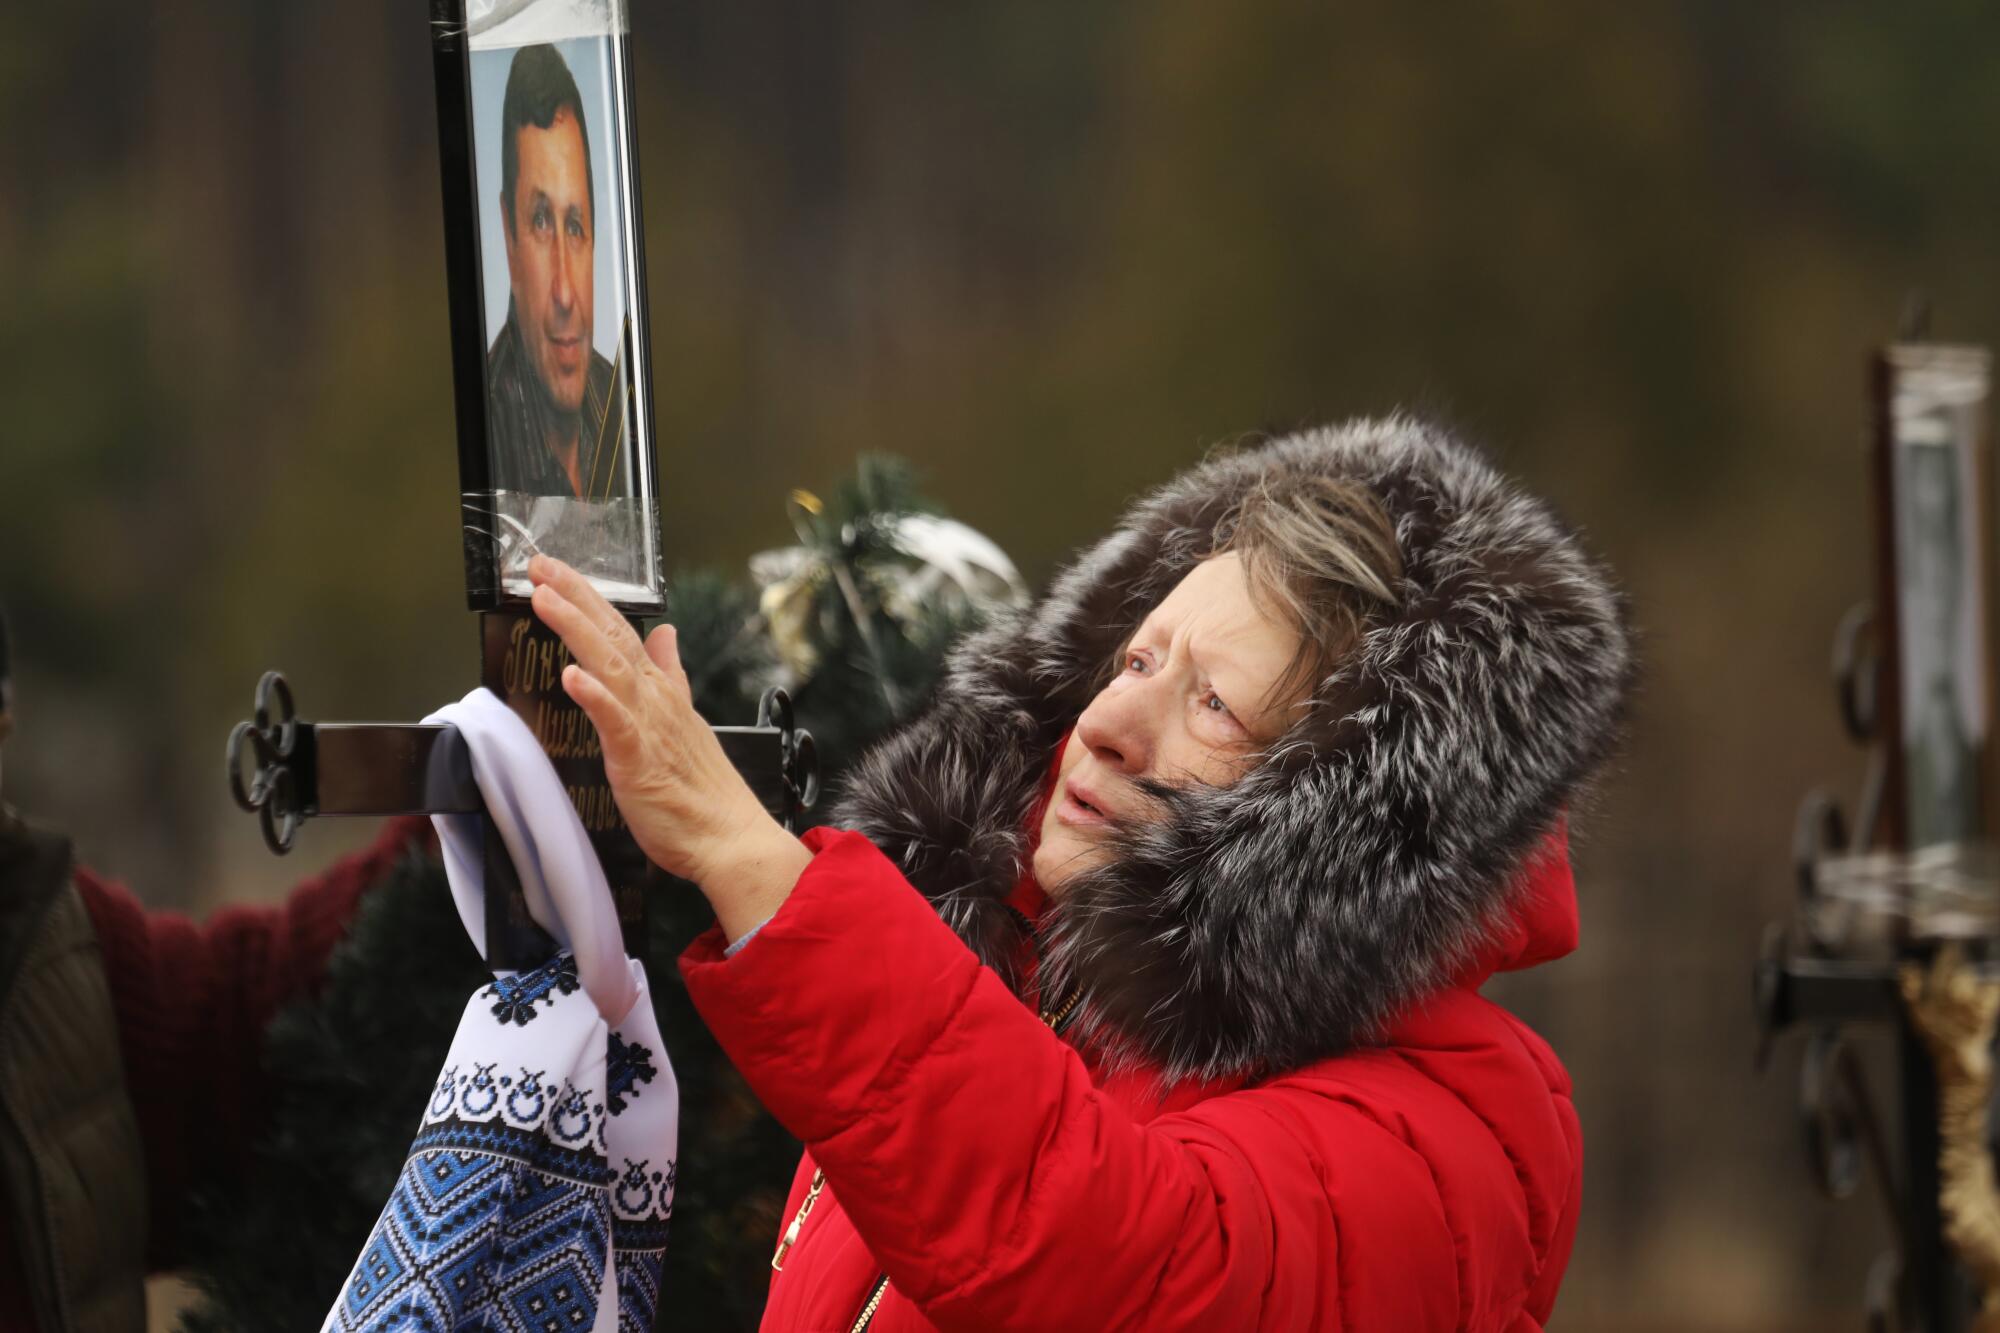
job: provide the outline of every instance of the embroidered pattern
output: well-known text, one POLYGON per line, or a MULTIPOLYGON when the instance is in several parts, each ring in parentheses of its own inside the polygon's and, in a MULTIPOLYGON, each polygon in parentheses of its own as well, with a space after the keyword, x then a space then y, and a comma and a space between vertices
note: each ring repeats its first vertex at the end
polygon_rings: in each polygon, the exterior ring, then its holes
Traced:
POLYGON ((536 1004, 553 1003, 556 997, 574 994, 580 987, 574 956, 562 954, 532 971, 497 979, 478 994, 495 999, 491 1011, 500 1024, 525 1026, 537 1016, 536 1004))
POLYGON ((607 1090, 606 1103, 612 1115, 621 1114, 625 1108, 625 1099, 628 1095, 636 1099, 639 1093, 638 1084, 651 1082, 656 1073, 650 1050, 639 1041, 625 1042, 615 1030, 611 1033, 606 1074, 607 1090))
POLYGON ((510 1158, 473 1151, 442 1150, 413 1153, 337 1309, 339 1329, 493 1328, 524 1333, 589 1328, 594 1320, 605 1250, 605 1223, 597 1190, 558 1174, 545 1174, 510 1158))
POLYGON ((325 1327, 341 1333, 407 1333, 479 1329, 503 1333, 581 1333, 595 1326, 610 1264, 619 1333, 645 1333, 653 1327, 676 1178, 675 1160, 638 1154, 673 1149, 672 1114, 678 1104, 670 1066, 654 1057, 659 1038, 648 1000, 626 1021, 632 1035, 608 1028, 578 984, 573 959, 563 956, 532 972, 497 981, 472 997, 392 1194, 325 1327), (664 1072, 666 1095, 625 1116, 614 1135, 610 1121, 664 1072), (533 1035, 514 1035, 539 1015, 533 1035))

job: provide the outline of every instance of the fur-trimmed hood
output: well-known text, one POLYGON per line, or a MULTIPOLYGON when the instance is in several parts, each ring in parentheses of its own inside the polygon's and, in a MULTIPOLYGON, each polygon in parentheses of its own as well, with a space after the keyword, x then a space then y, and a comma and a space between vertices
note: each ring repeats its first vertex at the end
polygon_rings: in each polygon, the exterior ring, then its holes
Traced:
POLYGON ((1038 924, 1044 995, 1082 987, 1078 1039, 1099 1041, 1114 1058, 1154 1065, 1168 1079, 1267 1076, 1368 1042, 1407 1005, 1452 980, 1510 918, 1523 865, 1618 743, 1634 671, 1621 596, 1548 507, 1500 475, 1481 453, 1437 426, 1399 416, 1290 435, 1201 464, 1136 503, 1112 534, 1084 551, 1036 606, 993 623, 955 648, 929 709, 857 764, 831 821, 864 832, 889 855, 982 959, 1016 983, 1025 926, 1005 902, 1023 870, 1029 824, 1058 742, 1089 701, 1104 667, 1139 622, 1213 545, 1217 526, 1261 479, 1325 473, 1361 481, 1392 520, 1405 566, 1397 610, 1378 615, 1261 765, 1232 786, 1171 792, 1165 818, 1121 831, 1111 863, 1076 878, 1038 924))

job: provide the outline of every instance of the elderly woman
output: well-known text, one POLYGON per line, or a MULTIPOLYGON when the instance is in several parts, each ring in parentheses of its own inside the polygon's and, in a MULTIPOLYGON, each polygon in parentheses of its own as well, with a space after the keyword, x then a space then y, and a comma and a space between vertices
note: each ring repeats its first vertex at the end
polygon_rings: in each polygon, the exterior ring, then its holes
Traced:
POLYGON ((863 762, 829 829, 794 840, 764 815, 691 706, 671 627, 639 640, 573 571, 538 561, 534 607, 576 655, 563 683, 597 725, 618 804, 650 857, 701 887, 719 919, 681 964, 696 1004, 755 1091, 805 1147, 775 1258, 765 1330, 1524 1330, 1548 1319, 1577 1225, 1582 1147, 1566 1074, 1534 1032, 1477 993, 1490 974, 1554 959, 1575 946, 1576 915, 1563 812, 1616 740, 1632 670, 1619 597, 1551 512, 1442 430, 1396 417, 1297 435, 1205 463, 1142 501, 1033 608, 965 641, 928 711, 863 762))

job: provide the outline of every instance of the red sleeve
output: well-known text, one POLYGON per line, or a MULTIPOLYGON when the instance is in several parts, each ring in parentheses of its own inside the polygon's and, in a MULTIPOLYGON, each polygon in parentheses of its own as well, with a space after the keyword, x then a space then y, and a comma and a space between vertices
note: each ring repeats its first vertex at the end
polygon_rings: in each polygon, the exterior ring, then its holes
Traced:
POLYGON ((279 1008, 315 989, 363 894, 383 877, 404 852, 432 835, 428 819, 410 817, 389 821, 373 845, 296 886, 281 905, 224 907, 199 926, 181 914, 146 910, 129 890, 79 867, 76 883, 99 937, 117 1023, 128 1087, 136 1113, 148 1168, 150 1262, 156 1268, 174 1266, 179 1214, 191 1183, 226 1179, 248 1165, 246 1146, 260 1127, 267 1105, 260 1064, 263 1032, 279 1008))
POLYGON ((1455 1328, 1460 1318, 1454 1255, 1427 1164, 1400 1134, 1340 1099, 1271 1088, 1234 1093, 1141 1125, 1094 1087, 1081 1058, 1004 988, 864 837, 816 832, 807 838, 817 855, 782 909, 742 951, 724 961, 719 932, 700 938, 681 961, 694 1003, 775 1117, 802 1140, 893 1285, 943 1329, 1024 1330, 1063 1326, 1109 1330, 1455 1328), (1395 1283, 1366 1282, 1370 1271, 1398 1273, 1395 1283))

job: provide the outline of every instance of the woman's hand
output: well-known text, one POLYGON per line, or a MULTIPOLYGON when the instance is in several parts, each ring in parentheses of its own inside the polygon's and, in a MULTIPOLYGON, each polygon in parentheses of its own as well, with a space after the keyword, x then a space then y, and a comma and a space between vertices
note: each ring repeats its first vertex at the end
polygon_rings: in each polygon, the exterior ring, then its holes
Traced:
POLYGON ((773 915, 810 859, 810 853, 772 819, 727 758, 710 727, 693 710, 689 682, 678 658, 675 630, 670 624, 655 629, 645 642, 583 576, 556 559, 537 555, 529 564, 533 611, 565 644, 576 661, 563 670, 562 687, 593 722, 602 744, 606 775, 619 808, 644 854, 663 869, 697 883, 710 901, 726 934, 734 940, 773 915))

